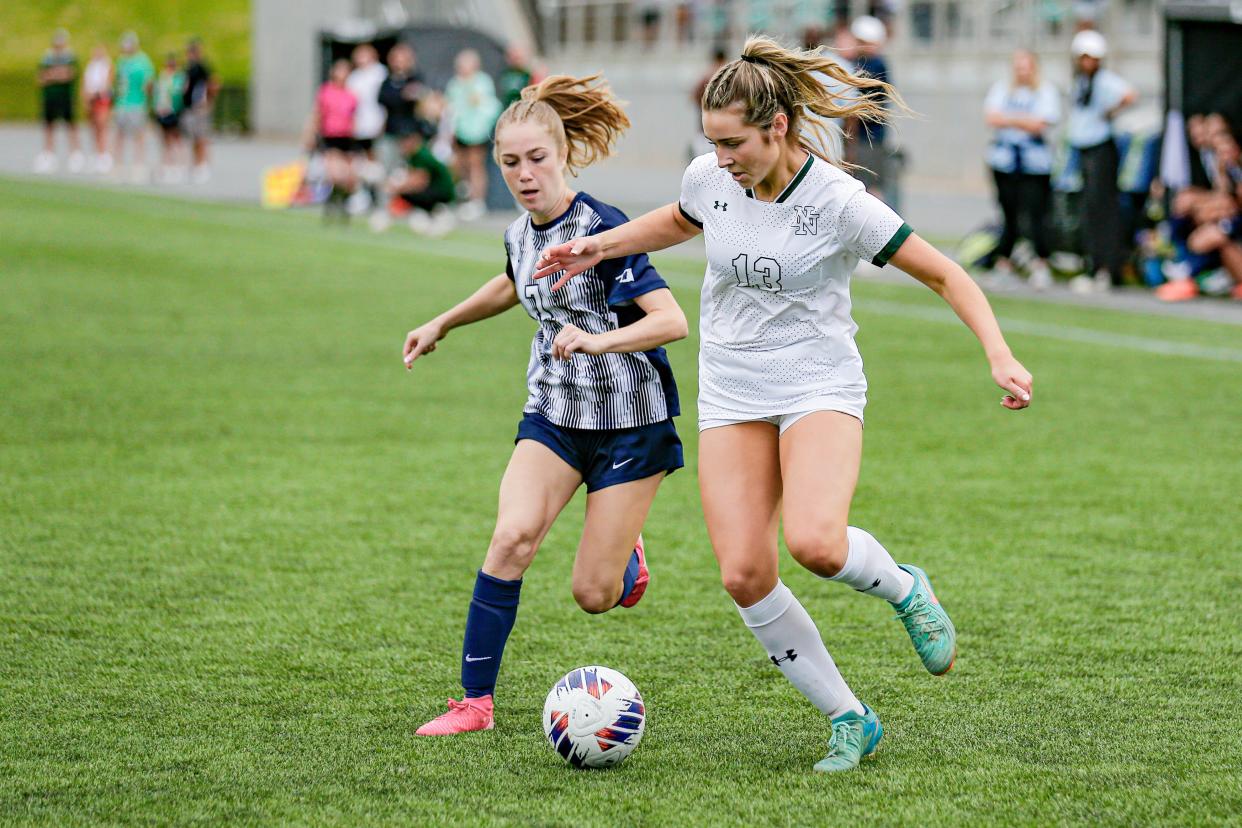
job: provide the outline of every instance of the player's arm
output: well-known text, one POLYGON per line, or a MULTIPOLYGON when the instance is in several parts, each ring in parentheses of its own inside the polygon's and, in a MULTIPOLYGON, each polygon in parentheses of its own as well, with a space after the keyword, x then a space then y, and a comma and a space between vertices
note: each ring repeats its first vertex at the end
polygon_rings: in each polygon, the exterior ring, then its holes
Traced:
POLYGON ((685 217, 679 203, 675 202, 652 211, 640 217, 598 234, 575 239, 544 249, 532 278, 539 279, 564 272, 551 289, 558 290, 574 276, 584 272, 604 260, 660 250, 686 241, 702 232, 701 228, 685 217))
POLYGON ((638 296, 633 301, 644 311, 645 316, 632 324, 600 334, 589 334, 572 325, 565 326, 557 335, 552 345, 553 358, 568 360, 573 353, 600 354, 609 352, 628 353, 647 351, 670 342, 685 338, 688 334, 688 324, 684 313, 668 288, 660 288, 638 296))
POLYGON ((1010 409, 1021 409, 1031 404, 1032 376, 1012 355, 990 306, 982 291, 960 266, 916 234, 910 234, 888 261, 929 287, 945 300, 981 342, 990 364, 993 378, 1007 393, 1001 404, 1010 409))
POLYGON ((468 298, 457 305, 407 334, 403 350, 404 362, 408 370, 417 358, 435 350, 437 342, 445 337, 450 330, 500 314, 518 304, 518 298, 514 284, 506 274, 499 274, 487 282, 468 298))

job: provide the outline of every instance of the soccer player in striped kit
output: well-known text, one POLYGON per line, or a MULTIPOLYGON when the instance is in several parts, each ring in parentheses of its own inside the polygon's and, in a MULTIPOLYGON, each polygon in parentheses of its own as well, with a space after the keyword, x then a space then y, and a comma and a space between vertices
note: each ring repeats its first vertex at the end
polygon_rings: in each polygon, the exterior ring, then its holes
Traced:
POLYGON ((847 524, 860 465, 866 381, 855 339, 848 280, 860 259, 899 267, 941 295, 980 340, 1007 409, 1024 409, 1031 399, 1031 376, 1011 354, 984 295, 962 269, 931 246, 852 177, 829 161, 822 148, 831 146, 820 119, 844 117, 884 118, 879 101, 893 91, 880 81, 852 76, 816 51, 792 51, 763 36, 750 38, 740 57, 719 69, 703 92, 703 127, 716 151, 693 160, 683 176, 681 200, 614 229, 545 249, 536 278, 562 274, 555 286, 574 283, 576 275, 611 259, 671 246, 704 232, 709 262, 702 291, 699 411, 699 478, 706 523, 725 587, 772 662, 832 723, 827 756, 814 766, 817 771, 846 771, 874 752, 883 732, 878 718, 846 685, 810 616, 778 576, 778 524, 794 559, 811 572, 892 603, 927 671, 939 676, 951 669, 956 653, 956 631, 921 568, 897 564, 882 544, 867 531, 847 524))
POLYGON ((445 735, 493 728, 493 695, 505 643, 516 617, 521 580, 556 517, 583 482, 588 490, 584 528, 573 571, 573 596, 585 612, 602 613, 616 606, 631 607, 643 596, 649 578, 640 531, 662 478, 683 465, 682 446, 671 419, 680 413, 676 387, 662 344, 686 337, 687 321, 664 281, 642 253, 599 264, 567 290, 552 291, 550 283, 532 279, 541 249, 568 239, 604 231, 628 220, 619 210, 569 187, 565 175, 607 156, 629 120, 599 78, 554 76, 527 90, 500 117, 495 128, 495 156, 513 196, 527 212, 505 230, 506 268, 469 298, 408 334, 403 348, 406 367, 433 350, 450 329, 499 314, 520 303, 538 325, 532 344, 527 379, 529 393, 509 464, 501 482, 497 522, 468 610, 461 666, 464 700, 449 700, 449 710, 418 729, 418 735, 445 735))

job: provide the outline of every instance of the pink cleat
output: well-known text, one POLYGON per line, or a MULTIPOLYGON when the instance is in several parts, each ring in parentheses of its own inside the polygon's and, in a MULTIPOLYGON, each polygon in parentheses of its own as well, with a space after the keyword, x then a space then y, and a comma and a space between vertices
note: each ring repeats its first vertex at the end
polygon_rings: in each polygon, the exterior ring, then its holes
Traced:
POLYGON ((447 702, 449 707, 448 711, 423 725, 415 733, 420 736, 439 736, 478 731, 490 730, 494 728, 493 699, 491 695, 475 698, 464 698, 461 702, 451 698, 447 702))
POLYGON ((649 583, 650 575, 645 559, 644 543, 640 533, 635 548, 639 562, 639 571, 629 595, 619 605, 626 608, 634 607, 642 598, 649 583))

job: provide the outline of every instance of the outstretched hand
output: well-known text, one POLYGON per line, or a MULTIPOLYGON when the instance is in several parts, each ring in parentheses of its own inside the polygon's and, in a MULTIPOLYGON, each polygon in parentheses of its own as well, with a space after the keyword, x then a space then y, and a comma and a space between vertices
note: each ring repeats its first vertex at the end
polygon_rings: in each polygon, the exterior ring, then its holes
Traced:
POLYGON ((544 249, 537 263, 533 278, 540 279, 560 274, 560 278, 552 285, 552 291, 559 290, 572 278, 590 269, 603 260, 602 247, 597 237, 588 236, 578 238, 544 249))
POLYGON ((403 361, 407 370, 411 369, 414 361, 423 355, 431 353, 436 349, 437 343, 445 335, 442 327, 433 322, 410 331, 407 335, 403 349, 403 361))
POLYGON ((1016 359, 1011 356, 992 363, 992 375, 995 383, 1009 393, 1001 399, 1001 405, 1010 410, 1020 410, 1029 406, 1032 398, 1032 376, 1016 359))

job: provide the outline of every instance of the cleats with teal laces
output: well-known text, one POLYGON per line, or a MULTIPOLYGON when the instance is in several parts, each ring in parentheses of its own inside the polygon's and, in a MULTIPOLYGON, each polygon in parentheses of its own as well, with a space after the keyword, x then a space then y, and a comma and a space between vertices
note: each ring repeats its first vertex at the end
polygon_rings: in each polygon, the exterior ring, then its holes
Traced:
POLYGON ((953 667, 956 655, 956 631, 950 618, 937 599, 924 570, 912 565, 900 564, 899 567, 913 576, 914 584, 911 592, 903 601, 892 604, 897 613, 897 619, 902 622, 920 659, 927 670, 934 675, 943 675, 953 667))
POLYGON ((864 714, 851 711, 832 719, 832 733, 827 756, 814 765, 814 770, 818 772, 834 772, 850 770, 858 766, 862 759, 874 753, 883 734, 883 728, 874 711, 864 704, 864 714))

